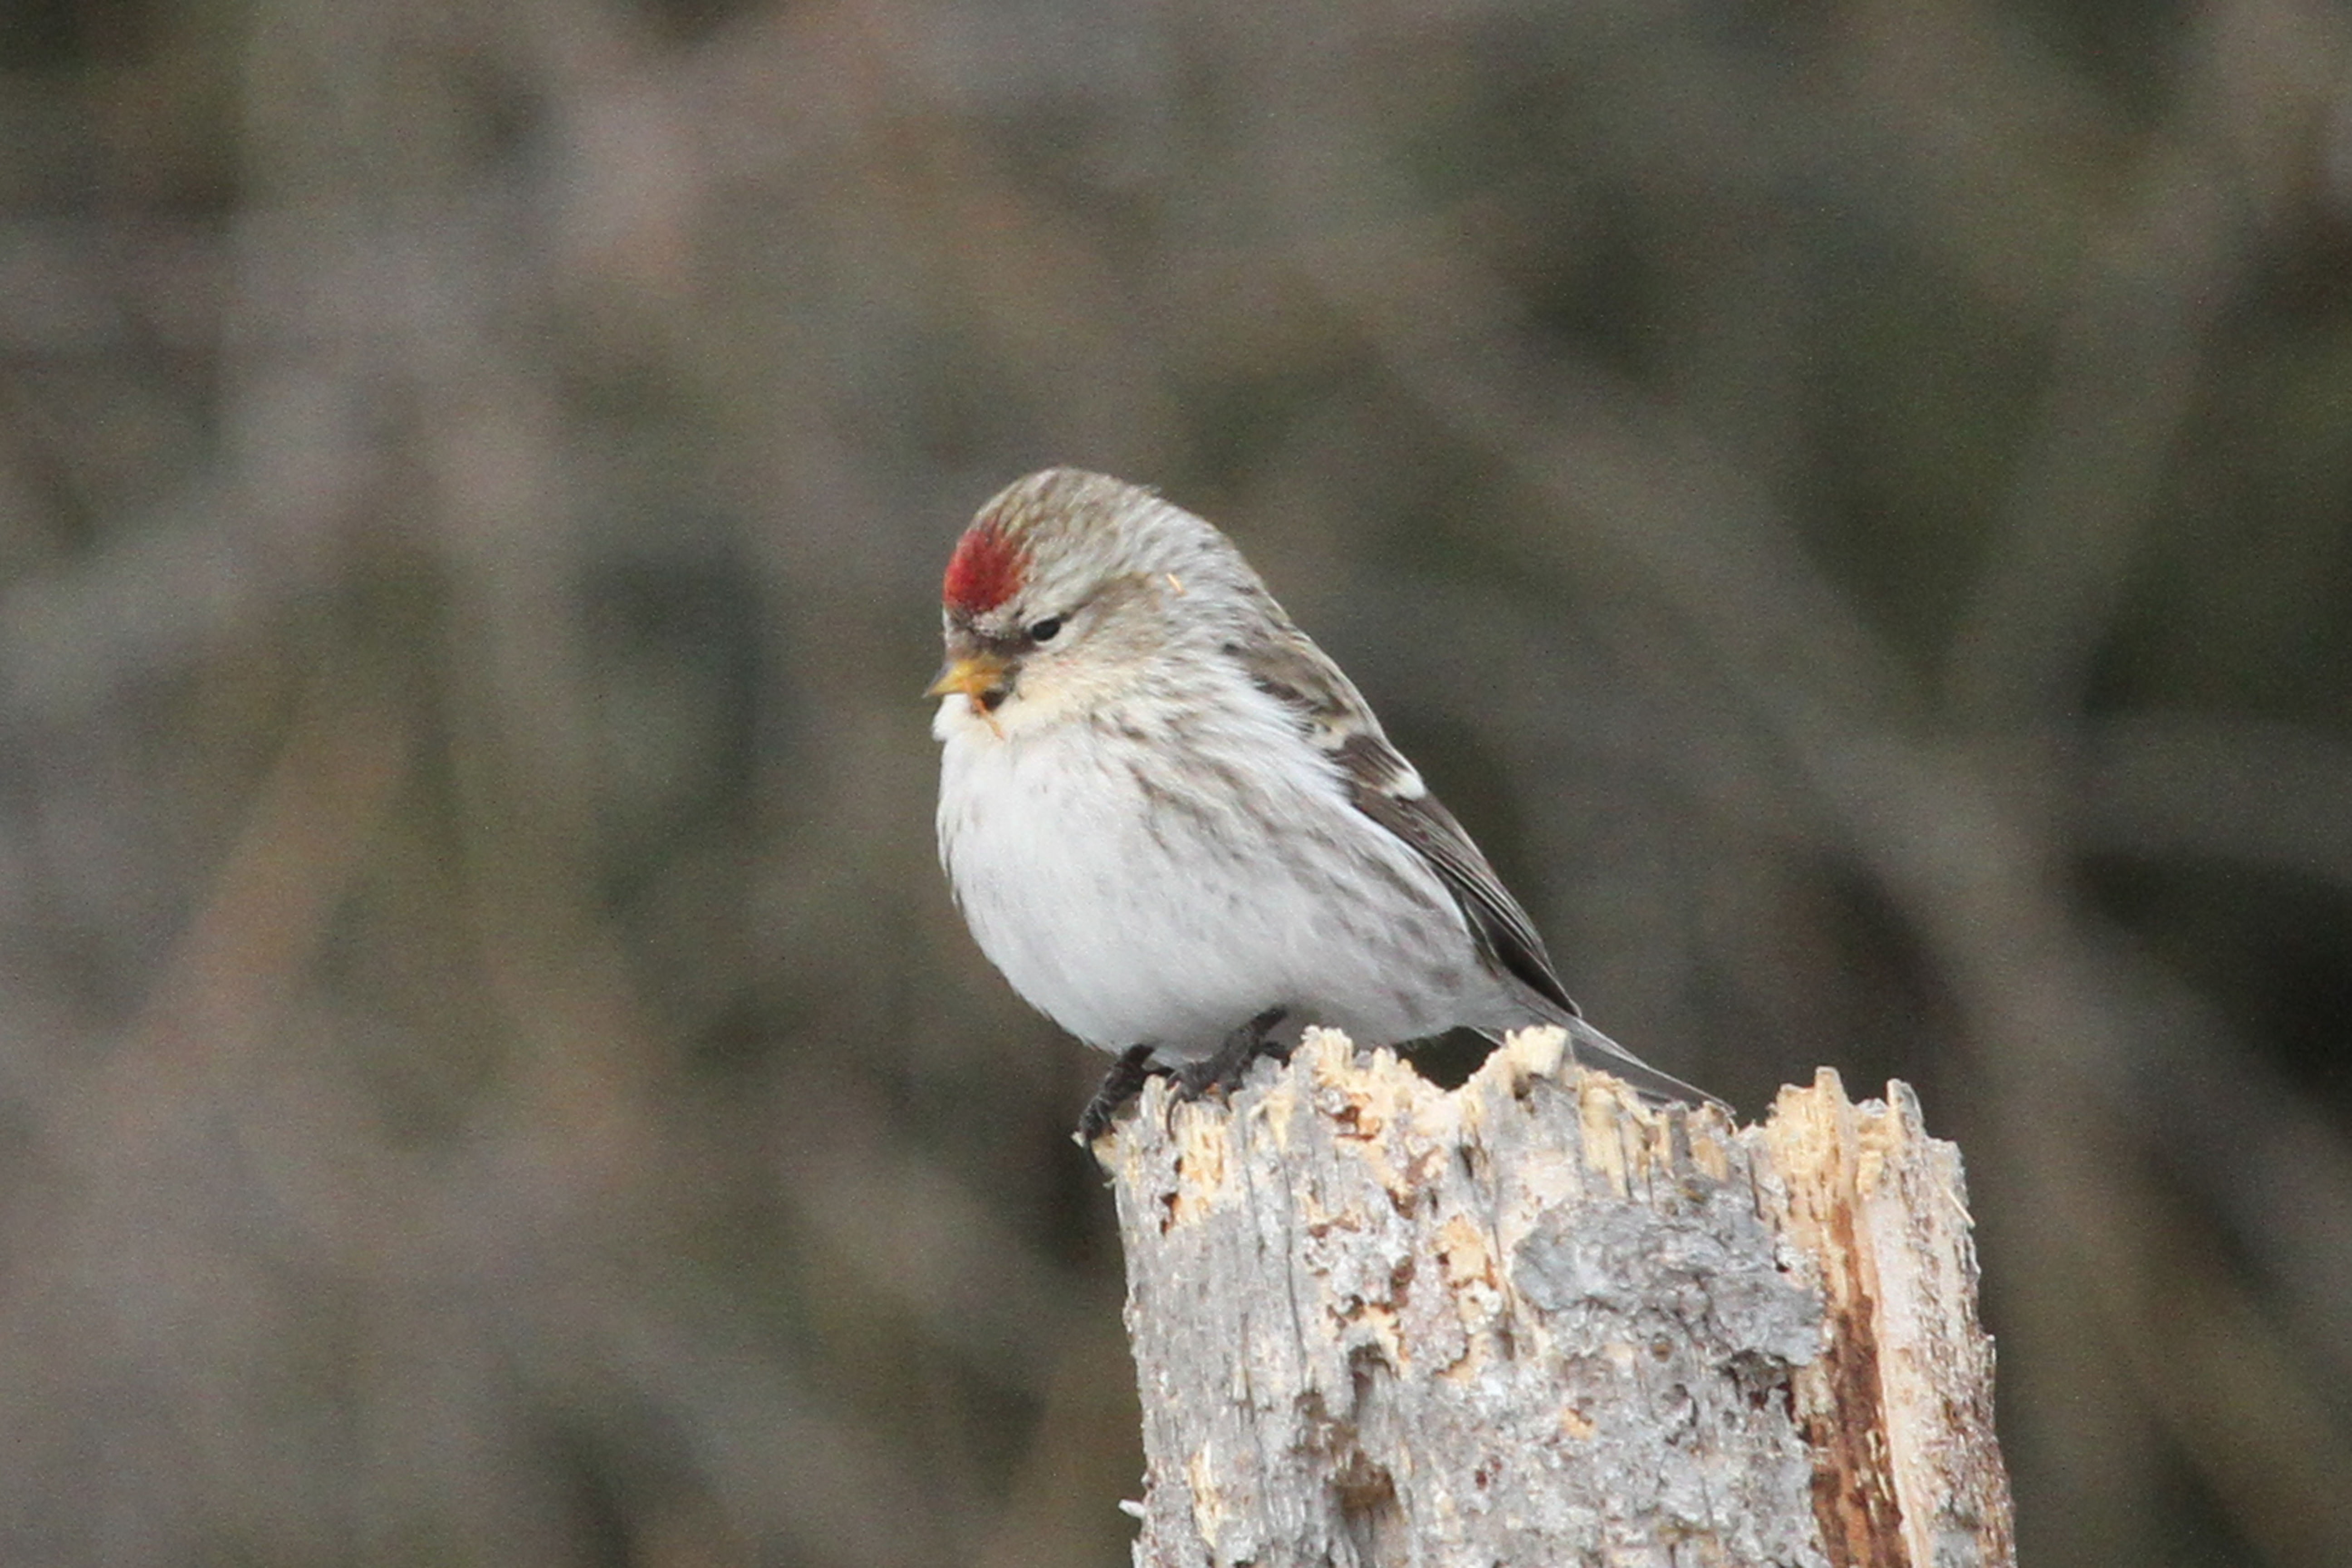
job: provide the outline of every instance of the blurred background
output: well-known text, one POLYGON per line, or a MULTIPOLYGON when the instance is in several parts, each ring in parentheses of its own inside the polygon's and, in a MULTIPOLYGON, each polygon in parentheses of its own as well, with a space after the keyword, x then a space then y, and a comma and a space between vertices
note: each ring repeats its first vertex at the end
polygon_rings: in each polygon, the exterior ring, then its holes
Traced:
POLYGON ((1969 1160, 2025 1562, 2147 1568, 2352 1562, 2352 14, 2327 0, 1209 0, 1187 6, 1035 0, 7 0, 0 21, 0 1560, 12 1564, 1108 1564, 1124 1562, 1140 1463, 1108 1194, 1067 1133, 1102 1065, 1022 1007, 968 941, 933 862, 929 706, 940 565, 971 510, 1024 470, 1069 461, 1150 483, 1229 529, 1494 855, 1603 1027, 1754 1114, 1827 1063, 1860 1095, 1900 1075, 1969 1160))

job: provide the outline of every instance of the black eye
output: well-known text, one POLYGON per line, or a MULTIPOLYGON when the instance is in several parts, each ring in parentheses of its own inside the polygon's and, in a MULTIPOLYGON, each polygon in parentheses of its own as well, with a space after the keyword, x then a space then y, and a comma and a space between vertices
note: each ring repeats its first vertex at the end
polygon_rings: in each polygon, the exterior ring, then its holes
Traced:
POLYGON ((1059 616, 1038 620, 1028 628, 1027 636, 1032 644, 1042 644, 1051 641, 1063 627, 1063 620, 1059 616))

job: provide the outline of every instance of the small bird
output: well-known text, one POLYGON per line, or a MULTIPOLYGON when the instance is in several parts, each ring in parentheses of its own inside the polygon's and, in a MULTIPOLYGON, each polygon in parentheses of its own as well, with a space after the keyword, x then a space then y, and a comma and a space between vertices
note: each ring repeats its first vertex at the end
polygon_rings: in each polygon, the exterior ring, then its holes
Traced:
POLYGON ((927 695, 941 698, 932 729, 943 750, 937 826, 941 863, 977 944, 1024 1000, 1080 1039, 1118 1057, 1081 1118, 1079 1136, 1090 1144, 1152 1072, 1171 1072, 1187 1097, 1236 1083, 1258 1054, 1286 1055, 1307 1025, 1337 1026, 1362 1046, 1403 1044, 1463 1026, 1487 1033, 1546 1023, 1678 1095, 1711 1099, 1641 1062, 1581 1019, 1530 921, 1465 832, 1389 740, 1355 685, 1292 621, 1222 531, 1145 489, 1097 473, 1054 468, 1018 480, 986 503, 955 546, 943 580, 945 667, 927 695))

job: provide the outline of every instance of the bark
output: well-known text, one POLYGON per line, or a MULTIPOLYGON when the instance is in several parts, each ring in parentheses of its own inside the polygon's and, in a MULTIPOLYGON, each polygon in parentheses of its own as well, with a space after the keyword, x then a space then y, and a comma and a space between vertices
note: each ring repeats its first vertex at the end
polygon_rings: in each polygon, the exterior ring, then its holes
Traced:
POLYGON ((1314 1030, 1286 1068, 1262 1068, 1229 1104, 1173 1104, 1159 1081, 1098 1151, 1114 1177, 1130 1281, 1127 1316, 1141 1385, 1148 1470, 1138 1567, 1773 1564, 1990 1568, 2012 1563, 2009 1495, 1991 1422, 1992 1348, 1975 1321, 1976 1269, 1957 1150, 1926 1136, 1910 1090, 1890 1084, 1888 1103, 1849 1104, 1833 1073, 1783 1094, 1764 1126, 1737 1130, 1718 1111, 1646 1108, 1618 1080, 1567 1064, 1557 1030, 1517 1035, 1460 1090, 1442 1092, 1383 1051, 1358 1058, 1343 1036, 1314 1030))

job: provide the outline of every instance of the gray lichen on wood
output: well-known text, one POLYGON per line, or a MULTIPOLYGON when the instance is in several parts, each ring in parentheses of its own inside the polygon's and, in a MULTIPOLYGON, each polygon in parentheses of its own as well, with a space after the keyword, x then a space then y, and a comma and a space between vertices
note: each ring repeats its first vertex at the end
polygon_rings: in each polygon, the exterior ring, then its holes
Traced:
POLYGON ((1148 1473, 1139 1568, 1216 1565, 1695 1564, 1995 1564, 2007 1562, 2007 1497, 1990 1426, 1990 1346, 1973 1322, 1974 1277, 1956 1156, 1917 1131, 1916 1105, 1853 1109, 1833 1084, 1790 1093, 1769 1128, 1739 1131, 1714 1110, 1648 1109, 1617 1080, 1567 1065, 1557 1030, 1519 1034, 1457 1091, 1441 1091, 1383 1051, 1359 1058, 1343 1036, 1313 1030, 1286 1068, 1261 1070, 1230 1104, 1174 1104, 1157 1083, 1099 1152, 1114 1174, 1130 1279, 1127 1316, 1142 1387, 1148 1473), (1888 1340, 1875 1313, 1898 1299, 1915 1321, 1888 1340), (1923 1415, 1885 1409, 1888 1381, 1923 1415))

